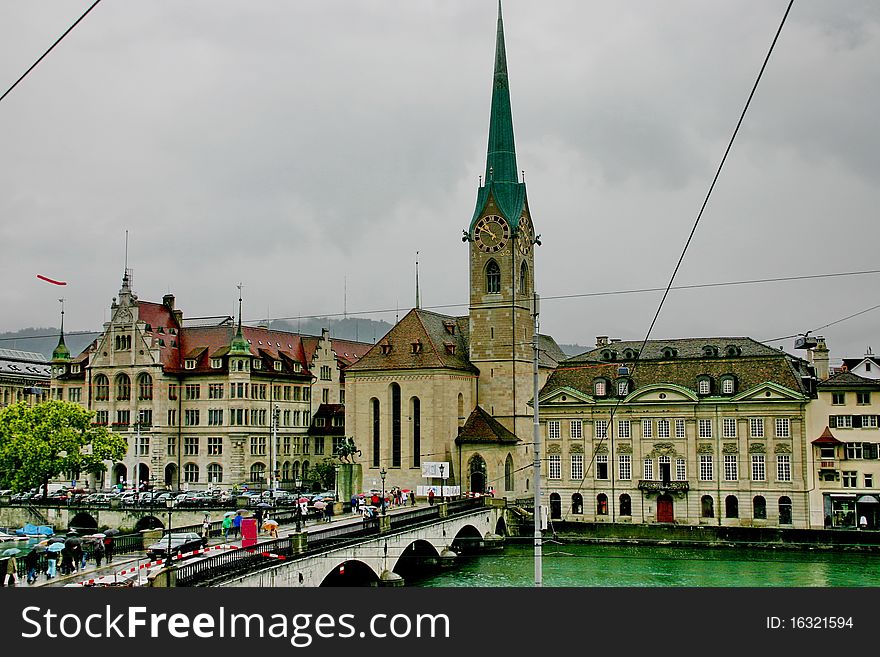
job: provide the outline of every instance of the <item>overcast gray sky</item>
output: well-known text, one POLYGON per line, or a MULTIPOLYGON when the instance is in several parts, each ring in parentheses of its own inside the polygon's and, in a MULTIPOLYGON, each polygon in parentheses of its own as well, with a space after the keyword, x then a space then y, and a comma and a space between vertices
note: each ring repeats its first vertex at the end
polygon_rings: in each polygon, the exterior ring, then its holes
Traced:
MULTIPOLYGON (((467 248, 460 238, 470 219, 485 160, 496 21, 496 0, 395 0, 351 1, 104 0, 0 105, 1 330, 58 324, 58 296, 66 297, 66 329, 99 329, 121 282, 126 228, 138 297, 154 301, 173 291, 187 317, 233 313, 237 282, 244 282, 245 320, 413 307, 415 252, 420 253, 423 307, 467 303, 467 248), (69 282, 65 289, 40 282, 37 273, 69 282)), ((518 163, 525 173, 532 215, 543 242, 536 255, 537 289, 546 297, 666 285, 787 4, 786 0, 688 1, 504 0, 504 19, 518 163)), ((675 283, 690 284, 878 269, 880 185, 880 3, 872 1, 797 0, 675 283)), ((672 292, 651 337, 749 336, 763 340, 810 330, 880 303, 877 275, 672 292)), ((541 329, 560 341, 593 345, 596 335, 642 339, 659 302, 660 293, 546 300, 541 329)), ((2 1, 0 16, 0 86, 4 91, 92 2, 83 0, 2 1)), ((861 355, 867 345, 880 352, 879 309, 824 330, 833 358, 861 355)), ((363 316, 393 321, 395 312, 363 316)), ((465 306, 440 311, 464 315, 465 306)))

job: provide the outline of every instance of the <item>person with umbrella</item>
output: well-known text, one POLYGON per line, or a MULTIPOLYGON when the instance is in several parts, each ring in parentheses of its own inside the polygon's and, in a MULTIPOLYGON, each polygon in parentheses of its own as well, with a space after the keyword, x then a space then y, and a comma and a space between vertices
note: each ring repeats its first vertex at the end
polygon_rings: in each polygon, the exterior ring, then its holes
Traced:
POLYGON ((57 565, 58 553, 64 549, 63 543, 59 542, 51 542, 47 547, 47 572, 46 570, 47 579, 51 579, 57 575, 57 565))
POLYGON ((245 510, 240 509, 236 511, 236 514, 233 518, 233 537, 237 539, 240 535, 241 529, 241 524, 245 510))
POLYGON ((25 556, 25 563, 27 571, 26 580, 28 584, 33 584, 36 580, 40 553, 46 551, 45 547, 35 545, 31 549, 25 556))
POLYGON ((277 528, 278 530, 278 521, 270 519, 264 521, 262 528, 267 531, 268 531, 271 537, 277 539, 278 537, 277 528))
POLYGON ((101 567, 101 562, 105 555, 106 550, 105 549, 104 542, 105 536, 98 534, 100 535, 95 535, 95 544, 93 550, 93 554, 95 561, 96 567, 101 567))
POLYGON ((105 553, 107 564, 112 563, 113 558, 114 536, 119 533, 119 530, 110 528, 104 532, 105 536, 104 543, 105 553))
POLYGON ((15 555, 19 553, 19 548, 9 548, 2 553, 4 557, 8 557, 6 561, 6 568, 4 576, 6 585, 12 587, 16 585, 17 562, 15 556, 15 555))
POLYGON ((232 530, 233 524, 233 517, 235 513, 230 511, 226 513, 222 522, 222 526, 224 537, 224 541, 228 542, 230 530, 232 530))
POLYGON ((256 520, 256 523, 258 528, 262 527, 263 515, 264 517, 263 503, 258 505, 254 515, 256 520))

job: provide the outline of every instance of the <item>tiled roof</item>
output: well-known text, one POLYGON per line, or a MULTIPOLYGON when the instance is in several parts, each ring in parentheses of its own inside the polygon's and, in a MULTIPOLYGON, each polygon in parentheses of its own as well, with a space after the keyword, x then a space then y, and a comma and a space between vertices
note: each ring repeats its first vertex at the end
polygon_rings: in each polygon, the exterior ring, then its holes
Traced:
POLYGON ((868 387, 876 389, 880 389, 880 381, 859 376, 851 372, 846 371, 833 375, 828 379, 819 383, 817 388, 822 389, 828 387, 868 387))
POLYGON ((450 368, 475 372, 476 368, 468 361, 467 336, 467 319, 444 315, 420 309, 412 309, 356 363, 348 369, 352 372, 392 369, 450 368))
POLYGON ((772 382, 802 394, 809 394, 802 377, 808 375, 806 362, 746 338, 692 338, 694 339, 650 341, 645 345, 644 353, 633 369, 633 361, 623 361, 622 352, 629 347, 637 351, 642 342, 617 342, 607 346, 617 351, 618 360, 614 362, 600 361, 600 353, 607 347, 601 347, 563 361, 550 377, 542 390, 542 395, 567 386, 591 396, 593 380, 600 376, 612 380, 619 378, 618 367, 625 365, 629 366, 634 389, 652 384, 673 384, 695 391, 697 376, 708 375, 716 380, 724 374, 733 374, 737 379, 738 390, 743 391, 765 382, 772 382), (722 356, 712 357, 703 355, 703 347, 707 345, 718 346, 722 356), (741 348, 741 355, 733 357, 723 355, 728 344, 741 348), (665 346, 677 349, 678 355, 674 358, 665 358, 661 351, 665 346))
MULTIPOLYGON (((345 408, 343 404, 333 404, 321 403, 314 414, 308 432, 309 435, 328 436, 342 436, 345 432, 344 420, 345 408), (343 417, 343 423, 339 426, 333 426, 333 417, 343 417), (324 426, 317 426, 317 421, 319 418, 324 420, 324 426)), ((325 452, 332 454, 332 445, 325 445, 325 452)))
POLYGON ((458 435, 455 441, 457 445, 466 444, 514 444, 520 441, 517 437, 478 405, 468 418, 458 435))
POLYGON ((860 358, 843 358, 842 361, 845 366, 849 369, 853 369, 863 362, 868 361, 880 366, 880 358, 875 356, 867 355, 860 358))
POLYGON ((820 436, 820 437, 812 441, 812 444, 817 445, 830 445, 832 446, 842 444, 842 442, 835 438, 831 432, 829 427, 826 426, 825 430, 820 436))

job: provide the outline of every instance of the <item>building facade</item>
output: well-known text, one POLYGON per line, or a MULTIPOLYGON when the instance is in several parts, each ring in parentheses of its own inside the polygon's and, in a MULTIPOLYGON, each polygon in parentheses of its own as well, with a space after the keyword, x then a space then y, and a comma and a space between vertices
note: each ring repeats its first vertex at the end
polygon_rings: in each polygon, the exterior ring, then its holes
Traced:
POLYGON ((309 430, 314 412, 323 401, 339 403, 342 393, 342 366, 359 358, 370 345, 331 339, 326 331, 318 337, 235 324, 230 317, 187 321, 170 293, 159 303, 140 301, 131 289, 128 271, 100 337, 75 358, 57 348, 52 363, 52 398, 76 402, 95 412, 95 421, 128 439, 128 452, 121 462, 109 464, 104 478, 90 483, 99 488, 114 485, 179 489, 199 489, 245 485, 260 488, 270 484, 274 448, 276 481, 288 488, 295 479, 309 480, 309 469, 316 461, 332 456, 332 446, 321 440, 311 441, 309 430))
POLYGON ((609 342, 602 337, 593 350, 564 361, 543 387, 539 401, 546 470, 544 494, 551 520, 603 522, 802 527, 809 525, 809 478, 805 465, 807 461, 806 405, 810 402, 812 371, 806 362, 748 339, 720 337, 646 342, 609 342))
POLYGON ((27 401, 35 403, 43 399, 44 393, 49 393, 51 377, 51 368, 50 363, 43 354, 3 348, 0 352, 0 408, 22 401, 27 401))

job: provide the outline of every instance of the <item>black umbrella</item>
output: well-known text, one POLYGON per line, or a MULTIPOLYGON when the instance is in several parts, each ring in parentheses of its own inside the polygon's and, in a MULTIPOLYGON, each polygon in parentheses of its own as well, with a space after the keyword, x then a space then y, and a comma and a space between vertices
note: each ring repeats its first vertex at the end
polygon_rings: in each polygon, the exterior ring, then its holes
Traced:
POLYGON ((76 545, 80 545, 83 541, 78 537, 69 537, 64 541, 65 547, 72 547, 76 545))
POLYGON ((42 553, 47 551, 47 547, 43 545, 35 545, 32 549, 32 551, 38 554, 42 553))
POLYGON ((55 536, 51 538, 50 537, 49 542, 50 544, 55 543, 64 543, 66 539, 63 537, 59 536, 55 536))
POLYGON ((104 531, 105 536, 112 536, 116 535, 120 533, 118 529, 112 529, 112 528, 104 531))
POLYGON ((259 509, 260 508, 271 508, 271 505, 267 503, 261 503, 257 505, 259 509))

